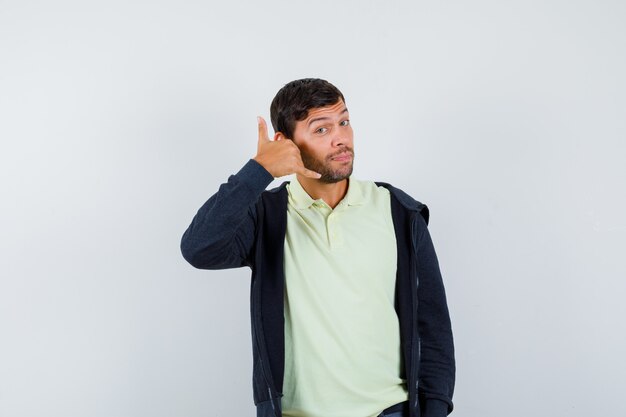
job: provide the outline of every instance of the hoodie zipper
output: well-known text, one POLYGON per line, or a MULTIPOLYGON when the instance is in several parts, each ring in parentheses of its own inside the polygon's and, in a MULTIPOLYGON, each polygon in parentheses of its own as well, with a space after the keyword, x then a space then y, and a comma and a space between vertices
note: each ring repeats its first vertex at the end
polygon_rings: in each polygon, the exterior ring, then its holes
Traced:
POLYGON ((411 289, 413 322, 412 331, 412 339, 411 362, 410 374, 409 379, 414 391, 412 410, 419 410, 418 389, 418 364, 421 354, 421 347, 417 331, 418 323, 418 316, 417 312, 418 306, 418 300, 417 296, 418 282, 416 260, 417 250, 415 220, 417 213, 413 212, 410 219, 411 237, 410 271, 411 289), (418 354, 414 355, 416 343, 418 347, 418 354))
POLYGON ((256 310, 255 310, 253 315, 255 322, 255 340, 259 354, 259 358, 262 374, 267 385, 268 397, 273 409, 275 408, 273 401, 271 386, 273 386, 273 378, 271 377, 271 373, 266 367, 266 360, 265 362, 266 352, 265 346, 261 341, 262 325, 259 312, 258 311, 260 304, 260 297, 258 294, 260 290, 256 287, 260 284, 256 281, 260 278, 257 277, 253 285, 253 292, 255 301, 254 305, 256 310))

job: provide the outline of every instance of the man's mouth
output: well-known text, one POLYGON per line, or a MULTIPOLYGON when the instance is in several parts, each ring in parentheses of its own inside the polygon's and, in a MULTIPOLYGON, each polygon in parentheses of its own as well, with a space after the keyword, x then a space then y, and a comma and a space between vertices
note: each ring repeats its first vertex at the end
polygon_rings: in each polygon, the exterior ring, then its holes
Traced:
POLYGON ((331 158, 331 160, 338 161, 347 161, 351 160, 352 156, 353 155, 349 152, 343 152, 331 158))

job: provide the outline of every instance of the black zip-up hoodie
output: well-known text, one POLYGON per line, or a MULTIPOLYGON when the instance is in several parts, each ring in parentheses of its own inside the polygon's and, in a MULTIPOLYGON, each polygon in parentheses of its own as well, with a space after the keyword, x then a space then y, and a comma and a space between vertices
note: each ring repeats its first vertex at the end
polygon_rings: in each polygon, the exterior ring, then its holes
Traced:
MULTIPOLYGON (((182 237, 181 250, 184 257, 194 267, 204 269, 221 269, 247 266, 252 269, 251 290, 251 317, 253 352, 253 393, 258 417, 282 417, 281 405, 284 365, 284 285, 283 252, 287 221, 287 197, 286 182, 269 191, 264 190, 273 180, 273 176, 252 158, 210 197, 198 211, 182 237)), ((406 378, 409 395, 410 417, 444 417, 453 410, 452 398, 455 379, 455 365, 453 339, 445 292, 435 251, 427 226, 429 217, 428 208, 402 191, 386 183, 376 182, 390 191, 392 215, 397 243, 396 310, 399 318, 403 365, 402 378, 406 378)))

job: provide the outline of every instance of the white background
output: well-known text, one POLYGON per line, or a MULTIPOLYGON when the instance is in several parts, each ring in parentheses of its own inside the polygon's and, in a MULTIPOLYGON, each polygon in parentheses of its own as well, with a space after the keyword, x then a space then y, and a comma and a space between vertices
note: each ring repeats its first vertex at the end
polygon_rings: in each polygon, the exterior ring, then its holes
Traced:
POLYGON ((180 256, 179 240, 200 205, 256 152, 256 115, 269 118, 269 104, 279 87, 302 76, 327 78, 345 93, 355 134, 355 178, 392 182, 431 208, 431 230, 446 285, 456 345, 455 417, 626 416, 623 394, 626 387, 625 285, 626 211, 626 3, 617 0, 413 1, 265 1, 261 2, 161 1, 0 1, 0 231, 0 417, 253 416, 249 314, 249 270, 203 271, 194 269, 180 256))

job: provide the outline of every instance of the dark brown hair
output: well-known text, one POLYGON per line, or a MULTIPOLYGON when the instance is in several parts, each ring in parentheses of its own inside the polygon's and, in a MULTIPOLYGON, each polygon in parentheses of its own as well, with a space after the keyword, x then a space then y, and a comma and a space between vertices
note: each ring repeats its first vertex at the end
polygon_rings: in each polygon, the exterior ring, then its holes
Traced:
POLYGON ((292 81, 287 84, 278 91, 271 104, 270 111, 271 122, 275 132, 282 132, 287 138, 292 139, 295 128, 296 122, 306 119, 310 109, 328 106, 335 104, 340 100, 345 101, 343 94, 333 85, 325 80, 314 78, 307 78, 292 81))

